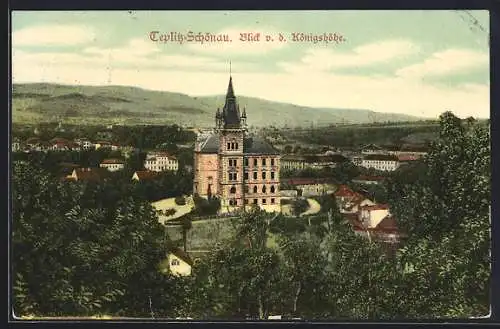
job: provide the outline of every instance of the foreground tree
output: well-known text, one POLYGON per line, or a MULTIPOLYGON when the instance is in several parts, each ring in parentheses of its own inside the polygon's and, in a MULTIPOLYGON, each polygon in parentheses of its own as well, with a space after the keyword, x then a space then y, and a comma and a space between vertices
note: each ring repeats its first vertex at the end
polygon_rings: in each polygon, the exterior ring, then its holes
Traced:
POLYGON ((392 190, 403 194, 397 198, 393 195, 392 212, 405 225, 410 237, 406 245, 400 252, 398 262, 402 273, 400 289, 400 293, 407 296, 399 306, 399 313, 412 317, 465 317, 489 314, 490 232, 490 205, 491 193, 490 142, 489 129, 470 120, 465 125, 449 111, 440 116, 440 134, 424 161, 427 168, 421 175, 416 183, 397 186, 392 190))
POLYGON ((177 298, 176 279, 159 275, 158 264, 164 257, 164 232, 151 206, 147 202, 134 200, 131 189, 118 191, 110 184, 73 183, 59 182, 42 170, 25 163, 17 163, 13 165, 12 207, 13 218, 12 233, 12 263, 14 280, 14 311, 17 316, 29 314, 44 315, 91 315, 98 314, 150 316, 150 299, 161 310, 175 310, 175 305, 181 298, 177 298))

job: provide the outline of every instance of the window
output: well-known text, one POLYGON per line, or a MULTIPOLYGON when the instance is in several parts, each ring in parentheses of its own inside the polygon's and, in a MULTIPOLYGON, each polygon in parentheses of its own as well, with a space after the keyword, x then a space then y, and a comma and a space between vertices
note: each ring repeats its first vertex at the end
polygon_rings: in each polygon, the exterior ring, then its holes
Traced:
POLYGON ((229 159, 229 166, 231 167, 233 164, 233 160, 231 159, 229 159))
POLYGON ((236 149, 238 150, 238 143, 234 144, 236 145, 236 149))
POLYGON ((249 203, 247 202, 250 200, 246 199, 245 200, 245 205, 249 203))
POLYGON ((254 159, 253 165, 256 166, 258 165, 258 160, 256 159, 254 159))
POLYGON ((229 201, 229 205, 232 206, 237 206, 237 201, 236 199, 232 199, 230 200, 229 201))
POLYGON ((233 180, 233 175, 230 171, 228 174, 228 178, 229 180, 233 180))
POLYGON ((244 175, 244 179, 247 180, 248 180, 248 172, 245 172, 244 175))
POLYGON ((229 150, 231 145, 228 141, 227 146, 228 151, 229 150))
POLYGON ((271 179, 275 179, 275 172, 271 172, 271 179))
POLYGON ((237 167, 235 166, 237 166, 237 161, 235 158, 233 161, 233 166, 237 167))
POLYGON ((262 199, 262 204, 266 204, 266 199, 262 199))
POLYGON ((254 186, 253 189, 253 193, 257 193, 257 186, 254 186))
POLYGON ((237 193, 236 192, 236 187, 234 186, 233 185, 230 189, 230 193, 233 194, 237 193))
POLYGON ((245 193, 249 193, 249 186, 247 185, 244 186, 244 191, 245 193))
POLYGON ((253 172, 253 179, 257 179, 257 172, 253 172))
POLYGON ((266 164, 266 160, 264 157, 262 160, 262 166, 265 166, 266 164))
POLYGON ((275 165, 275 161, 273 157, 270 161, 271 161, 271 166, 274 166, 275 165))
POLYGON ((262 179, 266 179, 266 172, 262 172, 262 179))
POLYGON ((262 189, 262 193, 266 193, 266 189, 267 190, 265 185, 264 187, 263 185, 262 189))
POLYGON ((233 179, 236 180, 237 180, 237 173, 234 173, 233 175, 233 179))
POLYGON ((253 199, 253 204, 257 204, 258 202, 258 200, 257 199, 253 199))
POLYGON ((271 193, 275 193, 275 188, 273 184, 270 189, 271 193))
POLYGON ((274 204, 275 203, 275 199, 273 198, 271 198, 271 204, 274 204))
POLYGON ((245 166, 249 166, 249 159, 247 158, 244 159, 244 164, 245 166))
POLYGON ((180 265, 180 263, 178 259, 172 259, 171 264, 172 266, 176 266, 180 265))

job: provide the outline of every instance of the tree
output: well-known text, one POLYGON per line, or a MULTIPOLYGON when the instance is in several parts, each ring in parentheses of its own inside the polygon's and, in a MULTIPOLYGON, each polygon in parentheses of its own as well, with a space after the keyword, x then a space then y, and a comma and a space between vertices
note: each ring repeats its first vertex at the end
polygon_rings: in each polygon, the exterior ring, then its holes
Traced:
POLYGON ((489 291, 488 287, 490 262, 489 250, 490 204, 491 192, 490 143, 489 130, 469 120, 468 124, 464 124, 449 111, 440 115, 440 130, 438 140, 433 143, 430 151, 424 160, 427 169, 415 183, 397 186, 391 190, 402 194, 398 199, 392 196, 394 201, 391 210, 400 221, 404 223, 409 233, 409 238, 405 246, 398 255, 398 265, 402 270, 401 289, 400 293, 408 296, 401 305, 401 313, 411 316, 431 317, 438 316, 457 316, 464 317, 487 314, 489 310, 489 291), (418 293, 425 288, 429 293, 418 293))
POLYGON ((12 264, 14 279, 14 310, 16 315, 25 315, 29 312, 40 315, 92 315, 98 313, 117 315, 135 315, 150 316, 149 297, 158 306, 175 311, 177 302, 175 294, 166 292, 176 285, 176 278, 160 276, 157 266, 164 257, 164 231, 152 208, 147 202, 135 199, 131 189, 118 190, 111 181, 100 184, 73 182, 61 182, 40 169, 26 163, 15 163, 13 167, 12 208, 13 217, 12 246, 13 253, 12 264), (163 288, 155 290, 155 285, 163 288))
POLYGON ((186 253, 187 250, 187 233, 192 227, 192 222, 190 217, 188 216, 190 215, 186 215, 181 218, 182 235, 183 239, 183 248, 186 253))

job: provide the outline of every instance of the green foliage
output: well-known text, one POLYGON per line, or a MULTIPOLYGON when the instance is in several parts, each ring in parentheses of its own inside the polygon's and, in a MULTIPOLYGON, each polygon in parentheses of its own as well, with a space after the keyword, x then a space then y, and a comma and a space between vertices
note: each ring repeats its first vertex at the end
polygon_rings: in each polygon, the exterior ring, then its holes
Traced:
POLYGON ((175 203, 178 205, 185 205, 186 203, 186 201, 184 197, 183 196, 179 196, 175 198, 175 203))
POLYGON ((409 296, 401 306, 411 316, 429 317, 438 316, 460 316, 483 315, 488 313, 489 298, 490 236, 490 203, 491 195, 490 140, 488 128, 471 122, 465 124, 448 111, 440 116, 440 134, 424 162, 426 170, 417 167, 420 178, 396 179, 391 189, 391 193, 400 193, 399 198, 393 195, 392 211, 408 230, 410 237, 405 247, 400 253, 400 267, 408 269, 402 277, 402 288, 409 296), (416 292, 424 287, 431 293, 422 295, 416 292))
POLYGON ((200 216, 205 216, 216 215, 220 209, 220 201, 218 198, 214 197, 207 199, 194 195, 193 199, 195 206, 194 211, 193 209, 193 214, 200 216))
POLYGON ((297 198, 299 199, 295 199, 292 204, 292 210, 294 215, 297 216, 304 212, 309 208, 309 204, 307 200, 303 198, 297 198))
POLYGON ((15 163, 13 169, 12 248, 13 252, 12 265, 15 280, 14 301, 15 312, 18 316, 31 313, 39 315, 92 315, 96 313, 138 315, 147 316, 149 312, 149 295, 157 306, 171 310, 176 308, 176 295, 166 294, 166 287, 174 287, 175 278, 161 277, 156 268, 164 256, 164 229, 159 223, 154 211, 148 203, 134 198, 132 188, 117 189, 113 183, 94 184, 59 182, 42 170, 25 163, 15 163))

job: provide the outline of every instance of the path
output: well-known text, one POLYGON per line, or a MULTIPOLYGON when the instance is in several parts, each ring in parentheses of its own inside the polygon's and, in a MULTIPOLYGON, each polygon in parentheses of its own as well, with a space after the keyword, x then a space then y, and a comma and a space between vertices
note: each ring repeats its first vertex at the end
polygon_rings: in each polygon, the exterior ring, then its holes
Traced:
POLYGON ((307 201, 309 205, 309 209, 301 214, 300 213, 300 217, 316 214, 320 212, 321 208, 321 207, 318 201, 314 200, 315 199, 308 198, 307 201))
POLYGON ((194 208, 194 202, 192 197, 185 197, 186 203, 185 205, 177 205, 175 202, 175 198, 170 198, 157 201, 152 203, 152 206, 157 210, 161 210, 165 211, 169 209, 174 209, 177 211, 173 215, 169 216, 161 215, 158 216, 160 223, 165 224, 166 221, 172 220, 180 217, 186 214, 191 212, 194 208))

